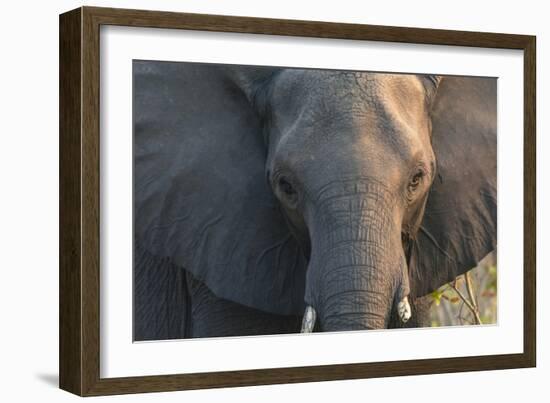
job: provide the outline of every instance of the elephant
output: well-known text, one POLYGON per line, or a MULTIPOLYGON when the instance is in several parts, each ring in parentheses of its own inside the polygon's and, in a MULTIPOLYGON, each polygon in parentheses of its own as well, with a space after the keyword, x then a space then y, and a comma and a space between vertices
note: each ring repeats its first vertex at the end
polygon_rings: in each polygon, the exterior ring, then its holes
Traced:
POLYGON ((472 268, 496 247, 497 197, 496 118, 497 78, 434 75, 135 60, 133 66, 134 340, 140 340, 366 330, 429 325, 427 295, 472 268))

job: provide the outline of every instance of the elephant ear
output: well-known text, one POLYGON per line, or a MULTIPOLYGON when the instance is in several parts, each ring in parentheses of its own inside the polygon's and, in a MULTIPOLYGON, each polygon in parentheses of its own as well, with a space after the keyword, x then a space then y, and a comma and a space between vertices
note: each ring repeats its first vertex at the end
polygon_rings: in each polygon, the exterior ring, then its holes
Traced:
POLYGON ((279 206, 265 180, 266 151, 261 122, 253 106, 255 88, 269 79, 276 69, 240 66, 236 67, 189 63, 134 61, 134 175, 135 243, 152 254, 189 271, 221 298, 276 314, 301 314, 304 309, 303 297, 307 262, 301 250, 289 231, 279 206))
POLYGON ((437 174, 427 199, 424 216, 413 244, 410 259, 411 293, 417 297, 427 294, 476 266, 481 259, 496 248, 497 220, 497 84, 495 78, 453 77, 443 77, 439 83, 431 108, 432 132, 432 143, 437 163, 437 174))

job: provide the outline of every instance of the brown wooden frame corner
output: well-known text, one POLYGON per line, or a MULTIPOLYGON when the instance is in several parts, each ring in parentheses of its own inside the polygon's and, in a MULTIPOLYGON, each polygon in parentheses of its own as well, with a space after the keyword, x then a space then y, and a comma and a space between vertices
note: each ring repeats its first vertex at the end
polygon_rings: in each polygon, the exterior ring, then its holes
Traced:
POLYGON ((535 134, 536 92, 536 40, 534 36, 319 22, 286 20, 86 7, 82 7, 60 15, 60 300, 60 388, 84 396, 237 386, 334 380, 531 367, 536 365, 535 254, 536 248, 535 196, 536 192, 535 134), (524 353, 516 354, 335 365, 204 373, 114 378, 100 378, 99 345, 99 113, 99 38, 101 25, 112 25, 330 38, 393 42, 519 49, 524 52, 524 353))

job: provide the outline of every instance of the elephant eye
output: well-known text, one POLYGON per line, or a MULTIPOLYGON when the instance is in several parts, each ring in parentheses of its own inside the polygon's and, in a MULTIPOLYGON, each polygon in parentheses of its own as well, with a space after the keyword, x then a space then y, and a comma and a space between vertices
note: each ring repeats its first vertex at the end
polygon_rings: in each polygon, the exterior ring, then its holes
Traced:
POLYGON ((299 199, 298 194, 295 188, 288 179, 284 177, 280 177, 277 181, 278 188, 278 192, 282 200, 287 207, 293 209, 297 207, 299 199))
POLYGON ((424 173, 420 172, 416 174, 415 174, 412 179, 411 181, 411 185, 417 186, 420 183, 424 173))
POLYGON ((422 182, 424 176, 424 172, 422 171, 418 171, 411 179, 408 186, 408 189, 410 193, 414 192, 422 182))
POLYGON ((283 193, 288 197, 292 197, 297 194, 296 193, 295 189, 293 187, 290 183, 286 178, 283 177, 279 179, 279 187, 282 192, 283 193))

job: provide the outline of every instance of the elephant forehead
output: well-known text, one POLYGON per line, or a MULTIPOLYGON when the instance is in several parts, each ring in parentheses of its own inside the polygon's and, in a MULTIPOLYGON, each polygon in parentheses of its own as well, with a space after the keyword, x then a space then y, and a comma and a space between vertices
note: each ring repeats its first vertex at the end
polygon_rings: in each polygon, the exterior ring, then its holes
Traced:
POLYGON ((348 109, 355 112, 362 109, 366 111, 371 109, 378 110, 382 105, 391 104, 394 109, 402 109, 416 112, 424 107, 424 89, 417 76, 413 75, 361 72, 321 70, 307 70, 287 69, 276 79, 273 93, 275 106, 290 105, 295 111, 297 105, 301 106, 308 105, 321 113, 333 110, 344 112, 348 109))
POLYGON ((420 134, 421 130, 413 130, 409 127, 396 125, 390 122, 377 122, 367 119, 357 122, 326 123, 320 127, 295 125, 276 140, 277 145, 273 149, 272 157, 275 163, 293 169, 303 170, 308 167, 317 171, 333 171, 355 173, 363 171, 369 173, 383 171, 385 176, 394 176, 419 160, 429 163, 432 157, 432 151, 429 141, 427 124, 424 131, 427 134, 420 134))
POLYGON ((360 141, 372 142, 377 140, 397 146, 405 151, 419 138, 424 144, 428 138, 428 114, 424 88, 417 76, 359 72, 343 72, 315 70, 289 70, 280 75, 275 83, 271 99, 272 117, 281 137, 287 135, 290 140, 298 133, 303 141, 312 135, 318 143, 324 138, 337 140, 343 136, 354 136, 360 141))

